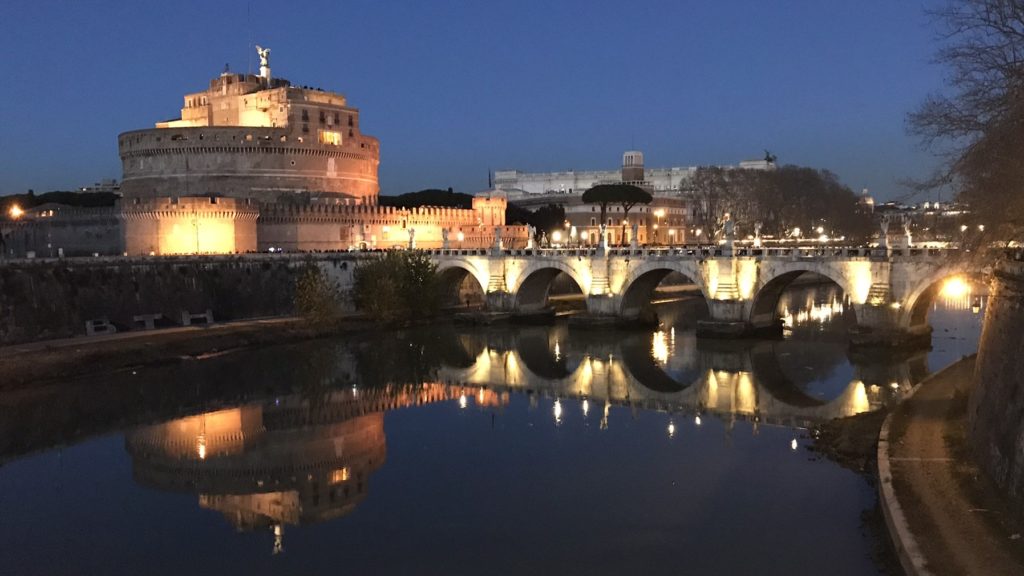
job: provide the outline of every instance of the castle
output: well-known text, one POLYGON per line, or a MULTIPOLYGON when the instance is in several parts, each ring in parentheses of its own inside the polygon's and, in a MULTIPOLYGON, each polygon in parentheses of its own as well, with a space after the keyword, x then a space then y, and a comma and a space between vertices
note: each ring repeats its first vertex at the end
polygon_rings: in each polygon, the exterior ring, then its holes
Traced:
POLYGON ((285 79, 271 77, 268 49, 256 47, 261 60, 259 75, 225 72, 212 80, 205 91, 186 94, 180 118, 157 123, 154 128, 119 134, 119 148, 124 174, 122 183, 125 251, 128 255, 241 252, 275 250, 312 251, 405 247, 436 248, 488 247, 497 241, 510 248, 527 244, 527 231, 525 226, 505 226, 506 197, 498 192, 476 196, 471 209, 439 208, 398 209, 379 205, 378 165, 380 148, 378 140, 361 132, 358 109, 350 106, 343 94, 292 85, 285 79))
POLYGON ((107 254, 148 255, 243 253, 257 251, 316 251, 393 248, 476 248, 492 246, 521 247, 528 243, 526 226, 505 226, 506 195, 496 190, 474 197, 471 209, 422 207, 409 209, 379 206, 378 172, 380 149, 378 140, 361 132, 358 109, 350 106, 343 94, 293 85, 287 79, 271 77, 269 50, 258 47, 260 74, 240 74, 226 71, 210 81, 207 90, 186 94, 179 118, 155 123, 153 128, 124 132, 117 137, 123 172, 119 218, 103 220, 105 226, 120 228, 105 236, 94 231, 96 218, 90 216, 91 227, 85 232, 83 211, 50 207, 27 210, 7 246, 27 256, 107 254), (106 238, 102 243, 78 241, 85 235, 106 238))

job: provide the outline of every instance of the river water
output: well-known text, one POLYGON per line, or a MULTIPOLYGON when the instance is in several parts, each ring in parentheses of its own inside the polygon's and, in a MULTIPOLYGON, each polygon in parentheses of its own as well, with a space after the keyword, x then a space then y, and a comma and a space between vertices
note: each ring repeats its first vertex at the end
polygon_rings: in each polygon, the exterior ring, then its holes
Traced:
POLYGON ((786 291, 779 309, 787 328, 781 341, 698 342, 692 328, 701 303, 679 302, 658 305, 662 327, 644 332, 578 332, 560 322, 553 326, 470 328, 449 325, 248 351, 51 386, 0 399, 0 574, 402 574, 645 573, 872 574, 880 572, 871 552, 875 535, 860 518, 875 505, 875 492, 865 478, 809 451, 806 429, 823 420, 871 410, 896 401, 924 376, 976 349, 985 297, 939 298, 931 312, 933 350, 891 361, 848 354, 844 335, 851 319, 836 286, 807 286, 786 291))

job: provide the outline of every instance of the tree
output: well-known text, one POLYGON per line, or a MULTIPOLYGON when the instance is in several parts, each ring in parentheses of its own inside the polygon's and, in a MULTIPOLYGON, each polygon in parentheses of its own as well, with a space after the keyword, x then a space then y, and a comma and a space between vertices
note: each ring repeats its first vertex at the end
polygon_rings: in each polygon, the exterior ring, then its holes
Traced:
POLYGON ((295 297, 295 304, 296 312, 303 317, 317 324, 328 323, 336 319, 340 313, 340 297, 336 288, 330 283, 322 269, 311 260, 307 260, 303 266, 296 282, 295 297))
POLYGON ((751 231, 754 222, 762 222, 762 234, 784 236, 794 228, 825 227, 830 235, 861 238, 870 232, 870 218, 855 211, 857 196, 830 171, 787 165, 769 170, 740 170, 715 167, 698 167, 690 181, 689 188, 695 207, 695 223, 711 240, 715 237, 724 214, 729 213, 737 224, 751 231))
POLYGON ((381 206, 391 206, 401 208, 412 208, 424 206, 441 207, 448 207, 468 209, 472 207, 473 195, 462 193, 455 193, 451 187, 446 190, 438 189, 426 189, 415 192, 411 192, 395 196, 389 196, 383 195, 378 198, 381 206))
POLYGON ((434 315, 440 304, 436 266, 425 253, 414 251, 387 251, 380 258, 359 265, 355 272, 353 295, 356 306, 374 319, 382 321, 407 321, 413 318, 434 315))
MULTIPOLYGON (((607 221, 607 207, 611 204, 620 204, 623 209, 623 233, 625 229, 625 221, 631 208, 640 203, 648 204, 654 199, 650 193, 639 187, 627 184, 602 184, 593 187, 584 192, 581 198, 585 204, 598 204, 600 208, 600 221, 603 227, 607 221)), ((621 237, 625 238, 624 232, 621 237)))
POLYGON ((695 206, 695 223, 709 238, 713 238, 719 219, 727 212, 735 212, 735 207, 737 191, 731 183, 726 170, 720 167, 697 167, 689 183, 689 190, 695 206))
POLYGON ((919 108, 909 116, 910 131, 947 160, 944 167, 930 180, 921 184, 921 188, 953 184, 961 200, 968 202, 974 217, 989 229, 1019 235, 1024 228, 1024 171, 1021 160, 1024 149, 1024 0, 957 0, 931 13, 941 26, 940 39, 944 44, 935 59, 951 71, 946 92, 929 96, 919 108))

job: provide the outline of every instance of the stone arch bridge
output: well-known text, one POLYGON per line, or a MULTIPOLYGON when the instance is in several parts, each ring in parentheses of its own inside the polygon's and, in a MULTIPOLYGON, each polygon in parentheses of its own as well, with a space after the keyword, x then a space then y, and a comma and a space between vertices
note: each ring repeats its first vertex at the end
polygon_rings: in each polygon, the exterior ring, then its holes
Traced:
POLYGON ((697 335, 711 337, 741 337, 782 328, 775 309, 784 289, 802 273, 813 272, 834 281, 850 300, 858 323, 851 333, 852 344, 897 346, 929 342, 931 329, 927 322, 927 311, 946 279, 959 275, 978 275, 983 272, 977 264, 963 257, 958 250, 839 247, 736 248, 684 247, 654 249, 611 249, 602 254, 596 249, 448 250, 428 251, 447 287, 472 279, 486 295, 486 309, 493 312, 528 313, 545 309, 552 281, 562 272, 572 278, 585 296, 588 316, 630 321, 638 318, 661 280, 675 271, 698 286, 708 305, 710 319, 700 323, 697 335))

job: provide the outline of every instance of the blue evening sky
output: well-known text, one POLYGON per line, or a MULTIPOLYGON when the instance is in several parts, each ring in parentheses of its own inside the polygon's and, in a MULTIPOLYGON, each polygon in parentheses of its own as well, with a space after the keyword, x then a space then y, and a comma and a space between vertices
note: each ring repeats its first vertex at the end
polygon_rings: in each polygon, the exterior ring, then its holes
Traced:
POLYGON ((120 175, 116 135, 179 115, 183 93, 200 90, 229 63, 238 72, 256 63, 249 39, 272 48, 273 75, 343 93, 361 110, 363 131, 381 139, 380 182, 385 195, 448 185, 467 193, 486 189, 488 169, 553 170, 616 169, 626 148, 643 149, 648 167, 726 164, 763 156, 766 147, 787 163, 830 169, 855 190, 867 186, 880 199, 906 195, 898 180, 927 174, 938 162, 905 132, 905 116, 929 93, 940 89, 944 72, 930 61, 936 47, 932 25, 920 1, 864 0, 860 2, 733 0, 711 2, 560 0, 508 2, 419 0, 297 1, 4 1, 0 24, 0 194, 65 189, 120 175))

